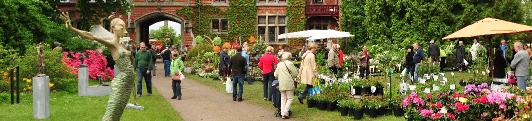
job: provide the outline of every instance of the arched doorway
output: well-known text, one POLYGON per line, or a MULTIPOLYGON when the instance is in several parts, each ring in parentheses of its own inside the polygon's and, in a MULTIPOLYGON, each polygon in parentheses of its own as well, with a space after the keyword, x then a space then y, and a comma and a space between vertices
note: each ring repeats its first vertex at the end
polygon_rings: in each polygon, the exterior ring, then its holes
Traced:
MULTIPOLYGON (((149 34, 150 30, 149 27, 154 24, 158 22, 164 21, 166 20, 175 22, 180 24, 180 31, 176 31, 178 34, 179 32, 182 36, 185 32, 185 25, 186 21, 178 16, 169 13, 161 12, 153 12, 144 15, 140 17, 136 20, 135 21, 134 25, 135 25, 136 40, 134 40, 138 43, 142 42, 149 43, 150 38, 149 34)), ((181 46, 183 46, 183 41, 184 43, 183 37, 181 37, 181 46)), ((151 47, 151 44, 147 46, 151 47)))

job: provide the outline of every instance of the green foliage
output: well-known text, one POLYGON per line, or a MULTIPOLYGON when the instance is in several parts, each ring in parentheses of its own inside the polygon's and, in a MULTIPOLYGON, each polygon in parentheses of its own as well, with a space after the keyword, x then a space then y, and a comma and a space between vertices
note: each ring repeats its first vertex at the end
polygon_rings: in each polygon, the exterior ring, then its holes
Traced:
POLYGON ((229 34, 232 36, 244 37, 248 37, 251 35, 255 35, 256 29, 256 24, 257 20, 256 15, 257 11, 256 8, 256 1, 254 0, 235 0, 237 1, 233 1, 229 2, 229 6, 227 12, 227 16, 230 27, 229 30, 229 34))
POLYGON ((195 37, 195 40, 196 44, 200 45, 205 43, 203 42, 205 41, 203 37, 199 35, 195 37))
POLYGON ((205 53, 211 52, 211 51, 213 47, 212 45, 203 43, 204 44, 198 44, 195 46, 188 52, 186 60, 190 60, 192 61, 185 61, 185 65, 186 65, 189 67, 199 68, 203 67, 206 60, 207 60, 206 55, 210 55, 205 53))
MULTIPOLYGON (((55 89, 69 91, 74 92, 73 88, 77 88, 71 85, 76 83, 75 76, 69 73, 66 65, 62 62, 63 52, 53 51, 52 50, 49 45, 45 44, 44 48, 44 53, 45 65, 44 74, 50 77, 50 82, 54 84, 55 89)), ((23 56, 16 60, 16 64, 20 65, 20 74, 21 78, 30 78, 30 79, 38 74, 38 66, 37 68, 38 56, 36 50, 36 45, 31 45, 27 47, 28 51, 23 56)))
MULTIPOLYGON (((305 0, 289 0, 288 3, 286 17, 287 15, 287 22, 288 32, 294 32, 301 31, 305 30, 306 21, 307 19, 304 13, 305 11, 305 7, 306 3, 305 0)), ((305 40, 303 39, 291 39, 287 42, 289 42, 289 45, 300 44, 305 42, 305 40)))
POLYGON ((91 25, 100 24, 100 19, 103 18, 108 17, 113 12, 122 12, 119 14, 126 15, 128 11, 130 11, 133 5, 126 0, 117 0, 114 2, 115 0, 98 0, 94 3, 88 2, 91 0, 78 0, 76 4, 79 10, 80 16, 80 24, 79 28, 82 29, 86 30, 90 29, 91 25))
POLYGON ((192 24, 194 29, 193 28, 193 33, 200 35, 212 36, 213 34, 211 31, 210 24, 212 18, 215 17, 221 17, 225 16, 226 11, 223 11, 217 7, 210 5, 206 5, 202 3, 200 2, 202 1, 195 1, 195 6, 187 6, 184 8, 176 11, 176 14, 180 15, 184 15, 188 18, 187 19, 193 22, 192 24))
POLYGON ((19 51, 24 54, 25 46, 26 45, 42 42, 52 43, 53 41, 57 41, 61 42, 67 40, 65 37, 68 37, 68 33, 63 31, 66 30, 58 23, 53 21, 57 18, 52 18, 57 16, 56 10, 50 6, 47 2, 43 1, 33 0, 3 0, 0 4, 0 14, 0 36, 0 44, 5 44, 7 48, 12 48, 19 51))
POLYGON ((177 44, 178 47, 181 42, 180 36, 179 38, 176 34, 176 31, 168 26, 163 26, 158 29, 150 32, 150 37, 152 37, 158 40, 164 41, 165 45, 176 44, 177 44))
POLYGON ((220 46, 222 44, 223 40, 219 37, 215 37, 213 40, 213 44, 217 46, 220 46))
POLYGON ((69 40, 64 42, 62 45, 64 51, 80 52, 82 51, 94 49, 98 48, 100 45, 97 43, 93 41, 89 41, 81 38, 79 37, 73 37, 69 40))
POLYGON ((389 0, 385 1, 379 0, 342 0, 341 8, 343 13, 341 23, 342 29, 350 32, 356 37, 350 38, 349 45, 358 45, 364 43, 371 45, 382 44, 397 44, 396 48, 403 47, 414 42, 424 42, 422 45, 432 39, 437 40, 472 23, 487 17, 497 18, 515 22, 522 22, 523 16, 523 12, 521 8, 521 0, 506 0, 480 1, 458 0, 438 0, 428 1, 406 0, 389 0))

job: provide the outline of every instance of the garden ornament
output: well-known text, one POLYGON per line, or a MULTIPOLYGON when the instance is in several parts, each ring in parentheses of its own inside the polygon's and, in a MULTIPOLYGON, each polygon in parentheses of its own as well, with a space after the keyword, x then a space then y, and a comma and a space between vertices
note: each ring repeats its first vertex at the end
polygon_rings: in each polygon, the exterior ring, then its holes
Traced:
POLYGON ((108 103, 103 117, 102 118, 103 121, 119 121, 128 102, 131 92, 133 85, 133 75, 135 74, 133 70, 133 66, 130 57, 132 56, 130 50, 126 47, 119 43, 122 37, 123 38, 126 32, 126 25, 124 21, 120 18, 116 18, 112 15, 108 18, 113 18, 110 23, 113 34, 112 39, 106 39, 96 36, 92 33, 77 29, 72 26, 70 18, 68 12, 63 12, 60 17, 65 23, 66 28, 78 34, 83 38, 90 40, 97 41, 105 46, 110 49, 111 55, 116 63, 120 71, 111 82, 112 82, 112 90, 110 94, 108 103))
POLYGON ((38 62, 38 75, 36 76, 45 76, 44 71, 45 64, 44 61, 44 53, 43 48, 44 48, 42 43, 39 43, 37 46, 38 62))

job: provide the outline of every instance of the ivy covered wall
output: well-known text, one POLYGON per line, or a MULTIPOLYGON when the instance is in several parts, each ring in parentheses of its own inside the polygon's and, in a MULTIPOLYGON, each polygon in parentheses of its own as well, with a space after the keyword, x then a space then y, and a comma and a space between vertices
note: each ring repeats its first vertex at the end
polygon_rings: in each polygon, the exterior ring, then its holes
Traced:
MULTIPOLYGON (((256 1, 254 0, 233 0, 229 2, 229 7, 227 12, 227 16, 229 24, 229 32, 230 36, 237 37, 241 36, 244 40, 245 39, 249 38, 250 35, 254 35, 256 34, 257 14, 256 5, 256 1)), ((232 38, 235 39, 237 38, 232 38)))
MULTIPOLYGON (((287 22, 288 32, 295 32, 305 30, 306 19, 305 12, 305 4, 306 4, 305 0, 288 0, 287 12, 286 17, 287 15, 287 22)), ((288 41, 289 45, 289 46, 296 45, 296 46, 302 44, 300 43, 304 43, 306 41, 303 39, 291 39, 288 41)))

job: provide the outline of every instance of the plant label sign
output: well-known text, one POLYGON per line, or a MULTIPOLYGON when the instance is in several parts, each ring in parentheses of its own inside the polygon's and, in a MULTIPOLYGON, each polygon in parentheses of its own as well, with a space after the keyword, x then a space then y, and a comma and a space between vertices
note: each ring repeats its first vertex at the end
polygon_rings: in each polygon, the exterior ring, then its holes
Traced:
POLYGON ((400 93, 404 95, 405 95, 408 89, 408 85, 406 83, 402 82, 400 85, 400 93))
POLYGON ((377 89, 375 86, 371 86, 371 93, 375 93, 377 89))

